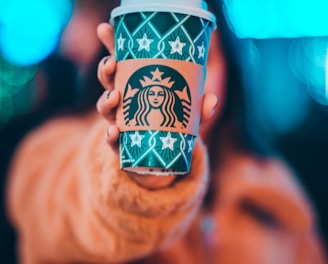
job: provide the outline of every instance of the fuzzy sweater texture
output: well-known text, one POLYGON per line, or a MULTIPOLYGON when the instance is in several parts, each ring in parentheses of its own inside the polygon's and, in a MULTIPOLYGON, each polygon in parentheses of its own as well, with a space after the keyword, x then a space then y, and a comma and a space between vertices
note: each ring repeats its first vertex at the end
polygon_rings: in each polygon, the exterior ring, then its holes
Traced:
POLYGON ((106 122, 94 113, 86 116, 59 118, 45 124, 27 136, 19 148, 11 167, 7 191, 8 214, 19 235, 18 255, 22 264, 55 263, 169 263, 276 264, 319 264, 326 263, 323 249, 316 231, 315 218, 311 206, 290 170, 282 163, 276 160, 258 161, 251 157, 243 155, 229 155, 216 174, 218 185, 214 209, 205 212, 202 208, 202 202, 208 186, 209 178, 206 149, 199 139, 196 144, 193 156, 191 172, 168 187, 157 190, 148 190, 135 183, 128 174, 120 170, 118 155, 106 143, 105 133, 107 126, 106 122))

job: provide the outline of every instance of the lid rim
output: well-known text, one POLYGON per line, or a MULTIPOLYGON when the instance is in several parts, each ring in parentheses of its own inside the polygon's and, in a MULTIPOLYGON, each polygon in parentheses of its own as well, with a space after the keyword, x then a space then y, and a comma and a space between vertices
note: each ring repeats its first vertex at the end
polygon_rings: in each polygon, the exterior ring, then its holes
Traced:
POLYGON ((161 4, 154 4, 151 6, 147 5, 135 4, 137 5, 124 6, 120 6, 113 9, 111 13, 110 21, 113 25, 114 18, 120 16, 127 14, 142 12, 164 12, 177 13, 195 16, 198 16, 211 22, 216 25, 216 18, 214 14, 208 10, 196 8, 191 7, 187 8, 184 6, 177 5, 173 5, 169 6, 161 4))

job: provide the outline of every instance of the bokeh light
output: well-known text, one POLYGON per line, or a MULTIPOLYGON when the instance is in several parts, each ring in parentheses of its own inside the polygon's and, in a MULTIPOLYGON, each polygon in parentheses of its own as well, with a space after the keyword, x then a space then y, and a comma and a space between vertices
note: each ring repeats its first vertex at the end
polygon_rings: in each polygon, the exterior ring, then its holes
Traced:
POLYGON ((328 44, 328 37, 321 37, 319 38, 311 38, 297 39, 292 41, 289 52, 289 61, 292 71, 297 78, 303 82, 306 88, 313 99, 317 102, 322 105, 328 105, 328 44))
POLYGON ((27 1, 23 0, 0 0, 0 84, 0 129, 6 125, 13 117, 21 115, 29 111, 33 105, 36 95, 37 90, 34 78, 38 68, 38 63, 42 61, 54 51, 58 44, 63 30, 67 24, 72 14, 73 4, 71 0, 58 0, 54 1, 40 0, 31 0, 27 1))
POLYGON ((0 67, 1 71, 0 78, 0 129, 3 128, 10 119, 16 116, 21 115, 29 111, 33 104, 35 99, 36 92, 34 80, 34 77, 37 71, 37 65, 24 67, 15 65, 9 62, 0 56, 0 67))
POLYGON ((35 74, 37 69, 37 65, 26 67, 20 67, 7 62, 7 61, 0 57, 1 72, 0 79, 0 98, 5 97, 11 97, 15 95, 29 83, 33 78, 35 74))
POLYGON ((58 43, 61 33, 70 18, 72 10, 72 4, 70 0, 58 0, 54 1, 34 0, 24 1, 26 0, 13 0, 7 1, 1 0, 0 19, 0 49, 3 57, 12 63, 23 66, 35 64, 47 57, 55 48, 58 43))
POLYGON ((292 73, 288 61, 289 41, 282 39, 272 39, 268 40, 243 40, 246 44, 241 52, 243 57, 242 64, 247 107, 250 112, 252 117, 250 127, 254 127, 258 125, 265 131, 269 133, 274 133, 283 134, 297 128, 303 122, 309 111, 310 99, 302 82, 298 81, 292 73))
POLYGON ((311 2, 304 0, 268 0, 264 1, 252 0, 224 0, 225 15, 230 27, 239 38, 262 38, 291 37, 293 38, 307 36, 328 36, 327 20, 328 0, 312 0, 311 2))

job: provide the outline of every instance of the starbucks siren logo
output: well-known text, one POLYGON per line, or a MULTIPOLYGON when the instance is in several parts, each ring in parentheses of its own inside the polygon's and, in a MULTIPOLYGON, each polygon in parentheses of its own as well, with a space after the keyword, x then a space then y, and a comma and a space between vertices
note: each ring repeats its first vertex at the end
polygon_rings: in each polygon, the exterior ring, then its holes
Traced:
POLYGON ((183 76, 174 69, 167 66, 159 65, 149 65, 141 68, 134 73, 129 79, 124 91, 123 100, 123 111, 125 124, 128 126, 171 127, 171 128, 184 129, 187 127, 190 117, 191 107, 191 98, 189 86, 183 76))

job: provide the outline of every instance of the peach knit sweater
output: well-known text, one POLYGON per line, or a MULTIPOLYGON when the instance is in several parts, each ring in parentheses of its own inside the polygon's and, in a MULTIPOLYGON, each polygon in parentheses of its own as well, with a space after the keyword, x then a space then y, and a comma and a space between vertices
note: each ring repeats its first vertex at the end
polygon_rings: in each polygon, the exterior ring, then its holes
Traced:
POLYGON ((51 263, 126 263, 142 259, 143 263, 178 263, 269 264, 318 264, 325 263, 323 250, 315 231, 315 221, 312 210, 301 189, 293 179, 288 168, 276 160, 259 163, 254 159, 240 155, 229 155, 218 173, 219 192, 215 199, 216 205, 212 212, 206 214, 201 210, 202 199, 206 193, 209 174, 208 170, 206 150, 201 142, 197 142, 193 156, 191 173, 177 181, 170 187, 152 191, 139 186, 124 172, 120 170, 117 154, 105 143, 106 122, 93 113, 87 116, 59 118, 49 122, 27 136, 20 147, 12 164, 8 188, 8 204, 9 216, 19 235, 19 247, 20 263, 26 264, 51 263), (272 216, 263 218, 263 214, 272 216))

